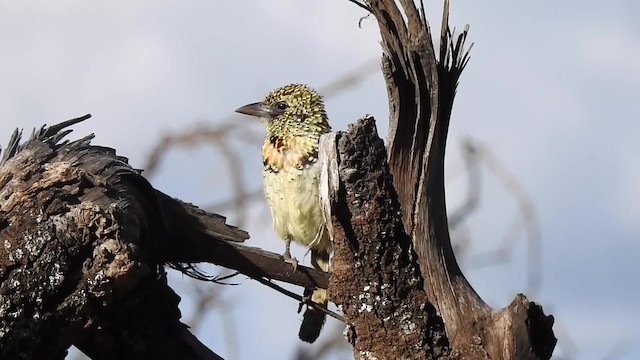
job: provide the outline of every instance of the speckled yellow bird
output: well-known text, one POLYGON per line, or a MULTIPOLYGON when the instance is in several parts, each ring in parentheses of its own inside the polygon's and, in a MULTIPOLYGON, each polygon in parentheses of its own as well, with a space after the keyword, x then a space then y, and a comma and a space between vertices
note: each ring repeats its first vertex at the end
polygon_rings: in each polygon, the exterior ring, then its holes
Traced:
MULTIPOLYGON (((274 229, 285 242, 285 250, 283 257, 295 267, 298 261, 290 255, 290 242, 294 241, 310 248, 312 267, 328 272, 331 244, 320 207, 318 178, 319 170, 317 161, 319 141, 321 135, 330 131, 322 98, 316 91, 303 84, 289 84, 269 92, 262 101, 240 107, 236 112, 259 117, 266 127, 266 134, 262 149, 264 193, 272 215, 274 229)), ((317 339, 325 319, 325 313, 310 306, 305 312, 299 334, 300 339, 307 342, 313 342, 317 339)), ((327 303, 326 290, 316 288, 311 295, 311 300, 326 309, 327 303)))

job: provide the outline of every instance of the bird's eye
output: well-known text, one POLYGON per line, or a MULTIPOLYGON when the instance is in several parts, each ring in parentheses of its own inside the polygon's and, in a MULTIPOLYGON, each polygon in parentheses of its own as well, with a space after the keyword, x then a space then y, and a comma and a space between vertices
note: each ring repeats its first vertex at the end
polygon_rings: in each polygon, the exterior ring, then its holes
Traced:
POLYGON ((277 109, 282 111, 286 110, 289 106, 286 102, 282 101, 275 104, 275 105, 277 109))

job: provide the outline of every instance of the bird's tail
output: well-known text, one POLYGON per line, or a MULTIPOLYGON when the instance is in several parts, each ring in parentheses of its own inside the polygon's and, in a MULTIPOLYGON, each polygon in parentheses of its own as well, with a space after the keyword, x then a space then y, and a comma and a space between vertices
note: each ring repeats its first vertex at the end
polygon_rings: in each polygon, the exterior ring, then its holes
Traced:
MULTIPOLYGON (((320 309, 308 306, 303 316, 303 320, 299 332, 299 338, 303 341, 313 343, 318 337, 325 321, 326 314, 320 309)), ((317 250, 311 250, 311 263, 313 267, 327 272, 329 268, 329 253, 325 250, 315 251, 317 250)), ((328 301, 327 291, 324 289, 315 289, 313 290, 305 289, 304 296, 306 297, 310 297, 311 301, 321 307, 326 309, 328 301)))

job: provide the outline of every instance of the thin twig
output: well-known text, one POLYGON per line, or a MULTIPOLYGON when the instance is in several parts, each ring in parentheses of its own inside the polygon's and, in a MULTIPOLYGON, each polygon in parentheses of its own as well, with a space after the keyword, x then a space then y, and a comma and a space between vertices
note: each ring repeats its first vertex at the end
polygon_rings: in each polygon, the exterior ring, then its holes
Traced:
POLYGON ((275 290, 308 306, 321 311, 330 316, 344 323, 345 322, 344 318, 340 315, 326 308, 320 306, 311 300, 305 299, 301 296, 286 289, 274 283, 267 279, 263 278, 252 278, 255 280, 266 286, 267 286, 275 290))
POLYGON ((354 0, 347 0, 350 2, 356 5, 369 12, 372 12, 372 9, 367 4, 359 2, 360 1, 354 0))

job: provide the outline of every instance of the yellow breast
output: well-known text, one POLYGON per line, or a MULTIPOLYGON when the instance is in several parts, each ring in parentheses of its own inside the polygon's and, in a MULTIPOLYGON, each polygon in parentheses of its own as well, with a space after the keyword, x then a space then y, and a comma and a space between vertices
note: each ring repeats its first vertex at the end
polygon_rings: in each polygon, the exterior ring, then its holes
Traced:
POLYGON ((321 211, 318 192, 318 167, 316 163, 310 163, 301 168, 294 166, 285 166, 276 171, 266 167, 263 172, 264 180, 264 190, 267 201, 270 207, 275 231, 284 239, 290 239, 303 245, 320 250, 330 250, 330 242, 327 232, 324 227, 324 222, 321 211))

